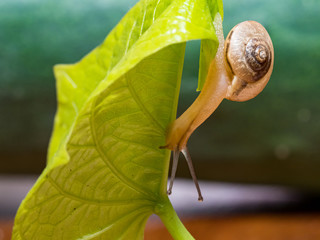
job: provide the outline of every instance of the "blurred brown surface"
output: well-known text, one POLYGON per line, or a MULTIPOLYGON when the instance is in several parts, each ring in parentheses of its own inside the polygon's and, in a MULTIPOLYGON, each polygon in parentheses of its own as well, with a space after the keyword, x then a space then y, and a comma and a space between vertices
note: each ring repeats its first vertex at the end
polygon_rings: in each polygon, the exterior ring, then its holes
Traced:
MULTIPOLYGON (((228 217, 200 219, 191 219, 183 221, 186 227, 194 237, 196 240, 320 240, 320 214, 299 214, 275 215, 256 215, 246 216, 228 217)), ((170 240, 172 239, 163 225, 151 223, 147 227, 145 233, 145 240, 170 240)))
MULTIPOLYGON (((276 214, 255 214, 255 215, 212 218, 198 218, 186 219, 183 221, 186 227, 197 240, 320 240, 320 214, 288 214, 284 215, 276 214)), ((172 239, 162 223, 157 221, 152 221, 147 224, 145 235, 145 240, 170 240, 172 239)), ((0 240, 11 240, 12 221, 0 221, 0 240)))
POLYGON ((0 220, 0 240, 10 240, 11 238, 12 225, 12 221, 10 221, 0 220))

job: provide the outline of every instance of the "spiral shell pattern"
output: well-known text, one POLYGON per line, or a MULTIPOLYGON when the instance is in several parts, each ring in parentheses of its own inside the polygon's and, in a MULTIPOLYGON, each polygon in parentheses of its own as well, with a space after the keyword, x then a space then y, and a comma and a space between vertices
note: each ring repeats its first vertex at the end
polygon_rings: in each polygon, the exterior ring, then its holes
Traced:
POLYGON ((239 24, 234 27, 229 34, 226 40, 226 60, 233 74, 237 76, 245 81, 249 83, 258 81, 260 79, 269 71, 273 57, 273 48, 271 40, 268 33, 262 25, 256 22, 252 21, 247 21, 239 24))
POLYGON ((267 31, 260 23, 253 21, 245 21, 235 26, 229 33, 225 42, 225 56, 226 64, 228 67, 230 75, 232 75, 229 89, 227 99, 235 101, 246 101, 258 95, 263 89, 269 80, 273 69, 274 57, 274 51, 271 39, 267 31))

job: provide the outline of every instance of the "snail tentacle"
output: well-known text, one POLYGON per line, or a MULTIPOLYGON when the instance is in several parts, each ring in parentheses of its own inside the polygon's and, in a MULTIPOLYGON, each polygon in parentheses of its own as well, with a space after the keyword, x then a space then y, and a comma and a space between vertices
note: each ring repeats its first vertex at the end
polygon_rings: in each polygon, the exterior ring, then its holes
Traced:
POLYGON ((173 153, 173 157, 171 173, 170 182, 169 187, 167 191, 167 195, 171 195, 172 191, 172 189, 176 173, 178 164, 179 157, 180 151, 178 150, 174 150, 173 153))
POLYGON ((198 194, 198 201, 201 202, 203 201, 203 199, 200 188, 195 172, 192 161, 191 156, 186 146, 181 152, 182 152, 187 162, 189 169, 191 175, 195 184, 198 194))
POLYGON ((187 162, 189 170, 195 184, 198 194, 198 201, 202 202, 204 200, 203 199, 198 181, 196 175, 193 165, 192 161, 191 156, 187 148, 188 147, 186 147, 181 150, 182 151, 178 150, 179 149, 173 151, 173 156, 171 174, 170 181, 168 190, 167 191, 167 195, 171 195, 174 181, 177 169, 180 152, 182 152, 187 162))

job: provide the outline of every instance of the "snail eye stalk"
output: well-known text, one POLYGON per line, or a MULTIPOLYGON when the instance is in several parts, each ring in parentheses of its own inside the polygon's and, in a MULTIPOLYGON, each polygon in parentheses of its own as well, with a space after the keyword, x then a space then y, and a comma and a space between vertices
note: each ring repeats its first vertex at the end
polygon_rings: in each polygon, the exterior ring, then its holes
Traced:
MULTIPOLYGON (((203 199, 198 181, 196 175, 193 165, 191 157, 187 147, 181 150, 187 162, 189 170, 195 184, 198 194, 198 201, 202 202, 204 200, 203 199)), ((174 150, 173 153, 173 157, 171 173, 169 188, 168 187, 167 194, 170 195, 171 195, 174 181, 177 169, 180 152, 179 150, 174 150)))

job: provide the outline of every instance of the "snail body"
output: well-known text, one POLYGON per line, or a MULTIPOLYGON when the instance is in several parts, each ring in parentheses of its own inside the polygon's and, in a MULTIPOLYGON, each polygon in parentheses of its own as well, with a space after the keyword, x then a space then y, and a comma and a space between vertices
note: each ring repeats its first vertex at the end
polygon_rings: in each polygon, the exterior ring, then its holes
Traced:
POLYGON ((173 123, 170 127, 166 139, 166 145, 160 148, 166 148, 173 151, 173 163, 169 188, 167 193, 171 194, 180 151, 184 154, 197 189, 199 197, 199 202, 203 200, 200 189, 192 164, 191 158, 187 148, 187 141, 194 130, 198 127, 214 112, 221 102, 225 99, 242 102, 253 98, 259 94, 264 88, 269 80, 272 72, 274 60, 274 52, 271 39, 265 28, 259 23, 252 21, 248 21, 240 23, 233 28, 229 33, 225 42, 223 37, 222 20, 220 14, 216 14, 214 24, 219 43, 218 49, 215 57, 210 65, 205 83, 202 90, 197 98, 191 106, 177 119, 173 123))

